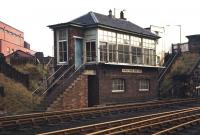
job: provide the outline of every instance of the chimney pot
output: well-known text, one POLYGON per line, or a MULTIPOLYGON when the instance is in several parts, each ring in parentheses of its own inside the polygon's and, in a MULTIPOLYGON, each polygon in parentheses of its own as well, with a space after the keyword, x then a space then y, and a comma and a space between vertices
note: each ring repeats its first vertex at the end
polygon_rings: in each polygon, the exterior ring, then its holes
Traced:
POLYGON ((124 19, 124 14, 122 10, 120 13, 120 19, 124 19))
POLYGON ((126 20, 126 18, 124 18, 124 12, 122 10, 120 13, 120 19, 126 20))
POLYGON ((109 13, 109 17, 112 17, 112 10, 110 8, 109 13))

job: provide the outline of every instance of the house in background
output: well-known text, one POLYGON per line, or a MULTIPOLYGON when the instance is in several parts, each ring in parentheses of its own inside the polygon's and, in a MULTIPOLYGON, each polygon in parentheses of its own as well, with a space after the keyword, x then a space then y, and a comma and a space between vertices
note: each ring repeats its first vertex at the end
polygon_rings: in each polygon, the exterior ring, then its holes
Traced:
POLYGON ((189 35, 185 37, 188 39, 188 42, 184 43, 172 44, 172 53, 174 53, 178 51, 179 50, 182 52, 189 52, 196 53, 200 53, 200 48, 199 44, 200 38, 200 34, 195 34, 197 35, 189 35))
POLYGON ((52 29, 54 34, 54 66, 58 69, 62 67, 61 75, 67 70, 72 67, 74 68, 74 72, 79 72, 79 75, 72 73, 71 76, 76 75, 73 80, 70 79, 72 83, 68 83, 68 85, 63 85, 62 90, 60 86, 69 80, 64 78, 63 83, 59 82, 51 91, 46 98, 51 97, 49 99, 53 100, 53 94, 58 96, 48 106, 48 110, 52 110, 72 108, 77 108, 102 104, 112 104, 139 101, 137 100, 147 100, 157 98, 157 84, 158 66, 156 66, 156 44, 159 37, 147 30, 140 27, 125 19, 123 11, 120 14, 120 18, 116 18, 112 15, 112 11, 110 9, 109 15, 105 15, 93 12, 90 12, 69 22, 47 26, 52 29), (55 94, 57 90, 60 94, 55 94), (59 90, 55 88, 59 86, 59 90))
POLYGON ((25 41, 24 40, 24 33, 21 31, 0 21, 0 53, 2 53, 6 56, 17 50, 20 50, 28 53, 33 54, 36 52, 32 50, 30 50, 30 44, 25 41))
POLYGON ((6 62, 12 65, 26 64, 27 63, 36 64, 37 62, 36 57, 33 55, 27 52, 25 52, 21 50, 16 50, 16 51, 6 56, 5 55, 6 61, 6 62))

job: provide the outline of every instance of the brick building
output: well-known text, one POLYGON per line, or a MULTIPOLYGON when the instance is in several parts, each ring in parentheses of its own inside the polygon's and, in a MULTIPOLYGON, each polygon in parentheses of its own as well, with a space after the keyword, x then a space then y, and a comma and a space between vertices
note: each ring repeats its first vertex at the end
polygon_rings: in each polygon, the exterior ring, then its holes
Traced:
POLYGON ((2 53, 6 56, 17 50, 19 50, 30 53, 30 54, 34 54, 35 52, 31 50, 30 49, 30 45, 26 42, 24 40, 24 33, 21 31, 0 21, 0 53, 2 53))
MULTIPOLYGON (((54 36, 54 64, 57 70, 61 67, 63 71, 59 71, 61 75, 68 69, 72 67, 74 68, 74 72, 80 72, 71 83, 67 83, 68 79, 67 79, 62 82, 67 84, 62 86, 64 90, 57 95, 57 98, 54 98, 54 102, 50 105, 48 105, 48 110, 64 109, 69 108, 75 108, 98 105, 101 104, 111 104, 128 102, 132 102, 140 100, 149 100, 157 97, 157 80, 158 66, 156 66, 156 42, 159 37, 151 32, 140 27, 125 19, 122 11, 120 14, 120 18, 115 18, 112 14, 111 9, 108 16, 93 12, 90 12, 76 19, 66 23, 57 24, 48 26, 53 30, 54 36)), ((56 85, 49 95, 56 95, 56 90, 57 92, 56 85)), ((72 76, 77 74, 73 73, 72 76)))

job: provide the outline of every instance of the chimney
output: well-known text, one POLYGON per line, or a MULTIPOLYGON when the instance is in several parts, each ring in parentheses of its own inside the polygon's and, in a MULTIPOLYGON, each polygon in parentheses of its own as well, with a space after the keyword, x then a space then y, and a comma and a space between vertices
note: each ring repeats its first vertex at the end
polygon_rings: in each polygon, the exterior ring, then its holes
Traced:
POLYGON ((110 8, 109 13, 108 17, 109 15, 109 17, 113 17, 112 14, 112 10, 110 8))
POLYGON ((124 12, 122 10, 120 13, 120 19, 126 20, 126 18, 124 18, 124 12))

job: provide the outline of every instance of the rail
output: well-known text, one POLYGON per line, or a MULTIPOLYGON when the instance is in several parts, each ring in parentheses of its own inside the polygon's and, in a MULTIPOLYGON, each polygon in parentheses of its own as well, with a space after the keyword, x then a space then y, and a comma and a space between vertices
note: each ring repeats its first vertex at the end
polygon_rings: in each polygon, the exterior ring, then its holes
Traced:
MULTIPOLYGON (((122 130, 118 132, 109 133, 111 134, 109 135, 125 134, 123 133, 128 134, 128 133, 135 134, 145 134, 149 133, 149 134, 153 132, 151 131, 159 130, 167 127, 168 126, 174 126, 178 123, 181 123, 193 120, 194 119, 198 119, 200 118, 200 114, 194 114, 196 115, 185 116, 183 117, 177 116, 177 118, 169 119, 165 120, 161 120, 158 122, 157 122, 150 124, 144 125, 136 128, 132 127, 130 127, 130 128, 126 130, 122 130)), ((93 134, 89 134, 87 135, 91 135, 93 134)))
POLYGON ((95 124, 89 125, 78 127, 68 129, 60 130, 46 133, 38 134, 41 135, 52 135, 69 134, 71 135, 81 133, 79 132, 86 134, 99 131, 99 130, 103 130, 117 126, 119 126, 123 124, 126 124, 134 122, 138 122, 144 120, 150 119, 156 117, 160 117, 166 115, 179 113, 189 111, 193 111, 196 109, 194 108, 184 109, 173 111, 166 112, 153 114, 142 116, 130 118, 119 120, 112 121, 106 122, 95 124))
POLYGON ((200 119, 195 119, 197 120, 194 120, 184 123, 181 124, 173 127, 171 128, 166 129, 159 132, 152 134, 155 135, 165 135, 173 133, 176 133, 178 131, 184 130, 184 129, 189 127, 192 126, 199 124, 198 125, 200 124, 200 119))
POLYGON ((68 120, 71 120, 76 117, 80 117, 82 118, 87 116, 88 115, 94 115, 99 114, 101 115, 105 113, 110 113, 114 111, 119 111, 117 112, 126 111, 135 111, 147 109, 151 109, 163 107, 173 105, 177 105, 191 103, 195 102, 200 101, 200 99, 196 98, 193 98, 189 99, 169 100, 157 101, 151 101, 143 103, 127 104, 118 105, 99 107, 95 107, 79 109, 68 110, 60 111, 49 112, 37 113, 20 115, 12 116, 0 117, 0 128, 9 127, 26 124, 27 125, 36 125, 42 122, 49 123, 53 120, 58 119, 61 123, 62 119, 68 120))
MULTIPOLYGON (((188 116, 196 114, 200 112, 200 107, 196 107, 198 108, 193 108, 185 111, 179 112, 156 117, 145 120, 137 121, 139 122, 134 122, 126 124, 123 124, 119 126, 115 126, 115 127, 104 130, 103 130, 96 132, 88 134, 89 135, 101 135, 108 134, 113 135, 125 133, 140 134, 148 133, 152 131, 152 128, 150 127, 157 125, 159 123, 166 123, 166 121, 173 120, 179 118, 186 118, 188 116)), ((198 114, 199 116, 200 118, 200 114, 198 114)))

